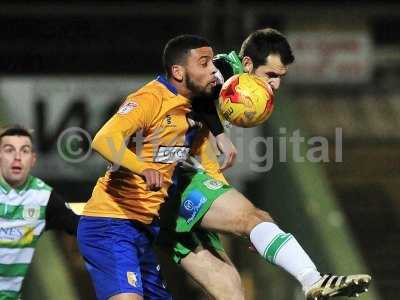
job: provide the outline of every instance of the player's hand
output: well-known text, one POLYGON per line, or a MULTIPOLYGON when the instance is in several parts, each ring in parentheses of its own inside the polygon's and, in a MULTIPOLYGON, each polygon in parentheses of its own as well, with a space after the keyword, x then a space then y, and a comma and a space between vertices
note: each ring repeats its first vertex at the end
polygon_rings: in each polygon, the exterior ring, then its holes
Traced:
POLYGON ((225 133, 220 133, 216 138, 216 144, 218 149, 224 156, 224 160, 220 169, 222 171, 223 171, 231 167, 232 167, 235 162, 237 154, 237 152, 236 148, 233 144, 229 138, 225 133))
POLYGON ((145 169, 142 173, 142 175, 145 179, 148 189, 152 191, 156 191, 160 189, 161 189, 163 182, 163 175, 158 171, 154 169, 148 168, 149 169, 145 169))

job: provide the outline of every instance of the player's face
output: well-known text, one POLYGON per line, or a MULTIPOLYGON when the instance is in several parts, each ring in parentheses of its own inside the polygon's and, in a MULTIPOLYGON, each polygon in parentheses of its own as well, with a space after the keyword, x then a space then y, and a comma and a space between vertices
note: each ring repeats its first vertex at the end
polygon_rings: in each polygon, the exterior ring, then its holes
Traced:
POLYGON ((216 72, 216 68, 213 63, 212 59, 214 54, 211 47, 200 47, 202 48, 192 49, 189 55, 188 55, 185 67, 185 80, 186 86, 191 92, 195 97, 203 96, 207 97, 213 95, 214 88, 216 87, 217 81, 215 76, 216 72))
POLYGON ((9 185, 15 188, 24 184, 36 160, 36 156, 33 150, 30 138, 25 136, 4 136, 0 141, 0 175, 9 185))
POLYGON ((251 68, 250 73, 265 78, 269 84, 274 90, 278 90, 280 86, 282 78, 286 75, 288 71, 288 67, 283 64, 279 54, 270 54, 266 59, 266 64, 260 65, 255 69, 251 68))

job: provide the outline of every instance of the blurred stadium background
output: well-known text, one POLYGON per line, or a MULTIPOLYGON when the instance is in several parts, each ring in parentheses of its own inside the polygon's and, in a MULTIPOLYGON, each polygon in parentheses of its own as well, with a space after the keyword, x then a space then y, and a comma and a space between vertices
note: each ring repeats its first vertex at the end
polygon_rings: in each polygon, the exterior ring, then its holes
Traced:
MULTIPOLYGON (((86 201, 97 177, 105 171, 105 163, 95 155, 82 157, 88 147, 85 137, 69 151, 57 146, 60 134, 70 127, 80 127, 92 135, 112 113, 126 94, 161 72, 161 49, 168 39, 180 33, 196 33, 208 37, 217 52, 238 51, 242 40, 253 30, 269 26, 279 29, 287 35, 295 51, 296 59, 276 98, 276 111, 265 125, 255 129, 229 129, 241 154, 237 166, 227 173, 232 182, 258 205, 270 211, 283 228, 294 234, 304 245, 323 272, 371 272, 374 278, 371 292, 361 298, 368 300, 392 300, 400 297, 400 269, 399 262, 400 240, 400 24, 400 4, 381 1, 253 1, 188 0, 184 1, 71 1, 67 3, 51 1, 29 2, 13 0, 0 3, 0 124, 19 122, 35 129, 35 136, 40 159, 35 174, 45 179, 71 202, 86 201), (325 137, 329 147, 329 157, 318 163, 293 161, 294 146, 288 139, 297 128, 306 137, 325 137), (273 137, 273 165, 266 145, 259 137, 273 137), (283 140, 286 140, 287 162, 278 162, 283 140)), ((61 235, 47 234, 41 243, 25 287, 24 299, 95 299, 74 239, 61 235)), ((294 280, 278 269, 266 264, 247 249, 247 241, 226 238, 226 246, 241 272, 249 300, 271 299, 275 300, 304 299, 301 290, 294 280)), ((207 299, 189 279, 184 278, 179 270, 167 265, 164 269, 176 299, 207 299)), ((304 154, 315 144, 307 138, 299 150, 304 154)))

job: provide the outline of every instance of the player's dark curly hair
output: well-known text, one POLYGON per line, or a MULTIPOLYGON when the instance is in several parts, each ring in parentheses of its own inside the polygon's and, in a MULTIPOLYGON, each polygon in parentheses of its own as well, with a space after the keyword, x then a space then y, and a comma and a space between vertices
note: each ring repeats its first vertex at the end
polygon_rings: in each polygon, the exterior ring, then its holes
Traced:
POLYGON ((246 56, 250 57, 252 60, 254 68, 255 68, 266 63, 266 58, 271 54, 279 54, 284 65, 288 65, 294 62, 294 56, 291 47, 288 42, 285 36, 277 30, 270 28, 264 28, 266 29, 261 29, 254 32, 247 37, 243 43, 238 57, 242 58, 246 56))
POLYGON ((168 41, 164 48, 162 57, 164 70, 168 78, 171 76, 171 66, 178 64, 184 64, 186 57, 190 50, 199 48, 204 47, 209 47, 210 45, 208 41, 204 38, 200 36, 196 35, 184 34, 185 35, 180 35, 168 41))
POLYGON ((0 128, 0 141, 1 143, 1 139, 6 136, 24 136, 29 137, 31 141, 33 141, 32 132, 32 130, 30 130, 21 125, 17 124, 12 124, 14 125, 8 125, 0 128))

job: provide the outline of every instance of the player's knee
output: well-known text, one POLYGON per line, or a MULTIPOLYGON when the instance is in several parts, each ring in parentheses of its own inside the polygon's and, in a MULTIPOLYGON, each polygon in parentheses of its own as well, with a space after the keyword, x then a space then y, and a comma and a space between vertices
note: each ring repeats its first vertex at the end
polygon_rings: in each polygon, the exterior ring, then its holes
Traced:
POLYGON ((256 208, 256 213, 258 217, 261 222, 269 222, 274 223, 274 221, 271 215, 266 211, 256 208))
POLYGON ((261 223, 266 222, 274 222, 272 218, 269 213, 258 208, 254 206, 250 206, 236 216, 235 221, 232 225, 231 232, 239 236, 247 237, 255 226, 261 223))
POLYGON ((247 217, 246 227, 244 233, 247 237, 256 225, 265 222, 269 222, 274 223, 274 221, 268 212, 262 210, 257 208, 254 208, 249 214, 248 219, 247 217))

